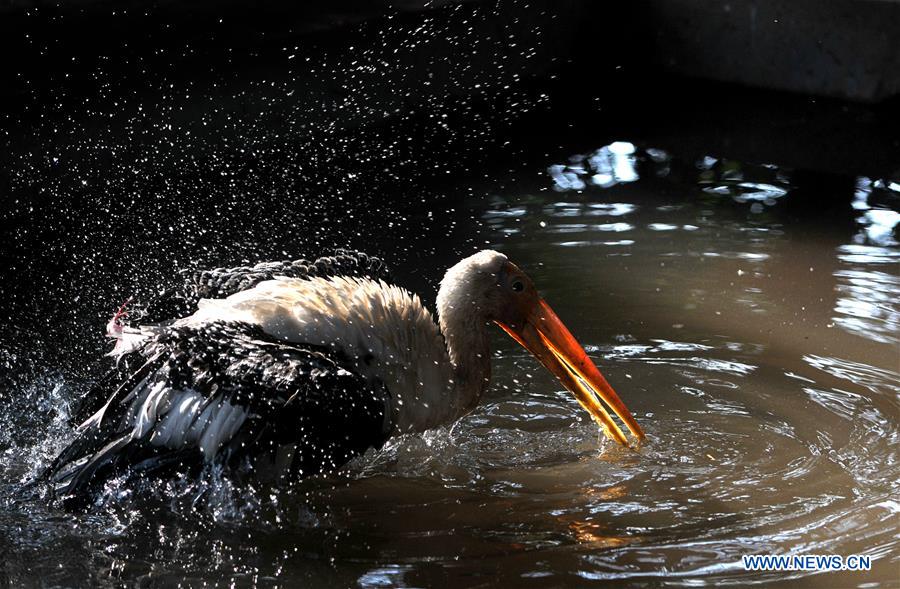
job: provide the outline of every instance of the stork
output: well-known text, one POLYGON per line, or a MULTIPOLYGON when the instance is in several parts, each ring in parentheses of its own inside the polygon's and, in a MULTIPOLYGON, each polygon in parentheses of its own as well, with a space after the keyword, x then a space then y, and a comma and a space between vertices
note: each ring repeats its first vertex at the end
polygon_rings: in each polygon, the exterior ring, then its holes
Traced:
POLYGON ((111 476, 163 476, 167 469, 212 462, 267 478, 303 477, 335 470, 371 447, 380 448, 391 436, 425 431, 457 420, 474 409, 489 385, 491 366, 489 324, 496 324, 537 358, 575 397, 612 439, 626 446, 631 442, 603 405, 618 416, 637 441, 645 437, 642 429, 574 337, 539 294, 529 277, 503 254, 488 249, 467 257, 445 272, 436 301, 438 323, 417 296, 391 283, 389 274, 379 258, 340 249, 335 255, 310 261, 264 263, 257 266, 184 273, 184 284, 164 292, 147 304, 120 310, 109 324, 117 366, 86 396, 83 413, 87 417, 76 429, 76 439, 60 453, 46 473, 55 493, 62 497, 87 496, 111 476))

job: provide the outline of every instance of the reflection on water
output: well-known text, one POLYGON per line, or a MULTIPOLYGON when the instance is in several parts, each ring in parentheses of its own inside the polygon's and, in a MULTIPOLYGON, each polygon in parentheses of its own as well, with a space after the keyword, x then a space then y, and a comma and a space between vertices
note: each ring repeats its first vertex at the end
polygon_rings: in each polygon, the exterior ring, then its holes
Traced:
MULTIPOLYGON (((389 586, 575 586, 615 580, 647 585, 744 585, 782 580, 794 586, 890 586, 900 565, 900 541, 896 533, 900 504, 900 376, 897 364, 900 287, 895 223, 886 229, 897 209, 897 183, 860 179, 846 203, 857 229, 826 226, 811 233, 782 214, 798 177, 770 166, 756 166, 709 156, 700 161, 680 161, 675 155, 619 141, 549 169, 549 183, 518 186, 471 203, 485 227, 484 240, 524 266, 643 424, 649 437, 638 453, 608 442, 571 396, 514 344, 498 338, 494 362, 495 384, 476 411, 450 428, 399 438, 355 461, 345 475, 270 490, 235 484, 217 472, 200 482, 176 481, 154 488, 151 499, 115 494, 84 517, 58 513, 38 502, 25 510, 8 500, 0 511, 0 527, 20 531, 0 540, 0 553, 9 555, 4 575, 15 581, 39 573, 57 585, 131 582, 199 584, 222 577, 238 585, 389 586), (742 555, 767 554, 871 554, 874 569, 868 574, 746 574, 740 564, 742 555)), ((72 385, 52 375, 17 391, 16 416, 35 406, 25 435, 0 432, 5 489, 40 467, 68 436, 64 410, 72 385)))
POLYGON ((750 166, 734 160, 720 160, 707 155, 695 165, 700 171, 698 183, 706 194, 731 197, 737 203, 751 203, 750 212, 759 213, 764 211, 765 206, 772 206, 789 192, 789 175, 785 170, 772 166, 750 166))
POLYGON ((581 191, 588 185, 604 188, 608 188, 617 184, 634 182, 639 178, 635 166, 635 146, 628 142, 615 142, 598 149, 587 156, 580 155, 572 156, 568 165, 555 164, 549 167, 548 171, 554 182, 554 189, 561 192, 570 190, 581 191))
POLYGON ((900 213, 897 209, 900 204, 900 184, 861 177, 857 179, 852 208, 862 214, 855 219, 860 229, 853 239, 853 243, 838 247, 838 258, 841 264, 834 274, 837 280, 836 289, 838 294, 833 321, 837 325, 858 336, 879 342, 897 344, 900 339, 900 279, 896 272, 900 257, 897 247, 897 227, 900 222, 900 213))
POLYGON ((852 204, 853 208, 864 213, 857 220, 862 229, 854 238, 855 243, 868 243, 879 246, 893 246, 898 245, 896 229, 900 221, 900 212, 889 208, 893 203, 895 207, 900 200, 900 183, 879 180, 875 181, 865 177, 859 177, 857 181, 857 186, 852 204))
POLYGON ((836 315, 833 320, 839 326, 859 336, 886 343, 900 343, 900 276, 879 270, 865 270, 856 265, 849 269, 839 270, 833 273, 837 280, 836 289, 839 295, 834 311, 836 315))
MULTIPOLYGON (((900 183, 859 177, 850 205, 861 214, 856 218, 859 228, 851 244, 839 245, 837 259, 842 263, 834 272, 836 294, 833 324, 860 337, 884 343, 897 343, 900 332, 900 280, 896 273, 898 254, 897 228, 900 222, 900 183)), ((766 251, 730 251, 723 247, 730 237, 721 233, 722 229, 761 235, 757 237, 735 236, 734 241, 767 249, 775 236, 783 233, 782 225, 748 220, 744 223, 721 226, 709 219, 715 210, 698 211, 698 218, 681 224, 661 220, 647 223, 640 227, 629 221, 640 205, 627 202, 558 202, 544 207, 543 212, 548 217, 565 217, 567 222, 541 221, 541 227, 548 233, 580 234, 584 236, 609 231, 628 233, 627 239, 569 239, 553 242, 556 246, 571 247, 633 246, 643 229, 655 232, 694 231, 714 225, 719 232, 715 250, 670 252, 662 255, 738 259, 763 262, 771 256, 766 251), (597 214, 623 217, 624 221, 598 224, 588 222, 588 217, 597 214)), ((749 212, 757 216, 790 193, 790 172, 771 165, 750 165, 736 161, 707 156, 694 163, 697 170, 696 185, 703 193, 718 197, 727 196, 739 204, 750 203, 749 212)), ((608 162, 627 155, 620 167, 631 170, 624 176, 632 181, 639 177, 638 167, 649 170, 655 177, 666 176, 671 171, 672 157, 663 150, 649 149, 638 152, 631 143, 617 142, 597 150, 588 161, 595 172, 602 161, 606 171, 617 169, 608 162)), ((567 184, 559 181, 559 174, 569 174, 578 180, 589 175, 582 156, 576 156, 572 164, 551 166, 550 173, 557 191, 584 191, 586 183, 567 184)), ((762 312, 764 305, 752 302, 761 298, 759 288, 751 287, 740 301, 762 312)), ((656 211, 667 213, 679 211, 683 205, 661 205, 656 211)), ((610 188, 618 182, 594 182, 595 187, 610 188)), ((708 243, 709 234, 699 234, 696 241, 708 243)), ((514 208, 521 217, 528 208, 514 208)), ((631 256, 631 251, 620 251, 616 255, 631 256)), ((502 215, 500 211, 490 211, 488 215, 502 215)), ((742 277, 747 271, 739 268, 738 273, 742 277)))

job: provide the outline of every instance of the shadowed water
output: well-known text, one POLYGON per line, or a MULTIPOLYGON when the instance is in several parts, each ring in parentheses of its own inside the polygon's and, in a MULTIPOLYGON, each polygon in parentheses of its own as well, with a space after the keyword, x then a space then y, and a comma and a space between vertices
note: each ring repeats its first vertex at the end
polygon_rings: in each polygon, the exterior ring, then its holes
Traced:
POLYGON ((167 481, 139 494, 114 486, 88 514, 70 515, 14 489, 40 469, 68 439, 67 407, 81 384, 51 372, 11 388, 0 445, 4 502, 0 512, 2 580, 10 584, 70 585, 203 583, 245 586, 576 586, 602 580, 685 586, 780 582, 792 586, 897 586, 900 569, 900 378, 897 347, 900 322, 897 231, 900 185, 860 176, 842 214, 850 223, 798 222, 785 210, 804 187, 786 170, 707 157, 695 162, 619 141, 562 163, 549 161, 531 177, 467 202, 480 243, 501 250, 530 273, 544 296, 584 345, 646 430, 648 440, 635 452, 607 441, 574 400, 526 352, 497 335, 493 386, 475 412, 447 429, 395 440, 355 461, 346 473, 277 490, 235 484, 213 471, 201 482, 167 481), (739 559, 747 554, 858 554, 872 556, 872 572, 746 574, 739 559))

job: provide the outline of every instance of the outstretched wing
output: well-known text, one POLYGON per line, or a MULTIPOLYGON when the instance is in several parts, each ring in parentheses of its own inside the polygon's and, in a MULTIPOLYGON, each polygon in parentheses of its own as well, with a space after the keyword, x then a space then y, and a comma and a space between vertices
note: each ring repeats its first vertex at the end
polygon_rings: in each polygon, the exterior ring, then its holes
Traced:
POLYGON ((96 388, 78 402, 73 421, 79 422, 95 412, 121 380, 127 377, 142 361, 135 357, 146 341, 149 332, 141 327, 165 325, 196 312, 200 299, 225 298, 233 294, 252 288, 261 282, 280 276, 303 279, 333 276, 364 277, 391 283, 392 279, 386 264, 379 258, 354 250, 336 249, 333 255, 320 257, 314 261, 305 260, 265 262, 250 266, 206 270, 186 269, 180 271, 181 282, 146 300, 128 300, 107 324, 107 335, 117 341, 110 355, 116 358, 116 366, 98 380, 96 388))
POLYGON ((249 289, 261 282, 279 276, 302 279, 333 276, 363 277, 391 282, 391 276, 385 263, 379 258, 355 251, 339 249, 333 255, 321 257, 313 261, 306 260, 267 262, 251 266, 205 270, 184 270, 180 272, 183 282, 164 291, 144 304, 135 303, 129 311, 129 323, 157 324, 183 317, 195 311, 201 298, 224 298, 241 291, 249 289))
POLYGON ((334 355, 320 348, 274 341, 254 325, 232 322, 218 322, 198 326, 166 327, 147 341, 135 355, 143 360, 97 412, 80 426, 78 436, 58 457, 46 474, 59 496, 82 497, 113 475, 142 476, 169 468, 213 462, 255 469, 258 477, 305 476, 335 470, 370 447, 381 447, 390 430, 387 389, 339 367, 334 355))

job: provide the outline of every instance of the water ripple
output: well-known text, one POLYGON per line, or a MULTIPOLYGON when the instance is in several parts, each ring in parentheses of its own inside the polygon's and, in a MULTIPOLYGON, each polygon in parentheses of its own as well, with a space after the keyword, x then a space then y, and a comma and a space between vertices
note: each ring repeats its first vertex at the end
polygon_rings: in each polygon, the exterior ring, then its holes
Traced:
POLYGON ((832 320, 850 333, 875 341, 886 343, 900 343, 900 277, 882 271, 859 269, 837 270, 834 275, 837 280, 836 290, 838 295, 834 310, 837 315, 832 320))
POLYGON ((815 368, 854 384, 861 385, 875 393, 881 393, 890 392, 891 396, 897 398, 900 394, 900 374, 890 370, 861 363, 838 358, 808 354, 802 359, 815 368))

